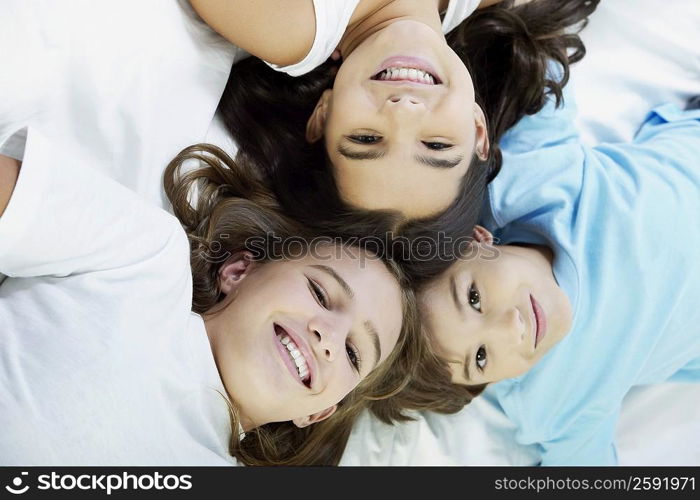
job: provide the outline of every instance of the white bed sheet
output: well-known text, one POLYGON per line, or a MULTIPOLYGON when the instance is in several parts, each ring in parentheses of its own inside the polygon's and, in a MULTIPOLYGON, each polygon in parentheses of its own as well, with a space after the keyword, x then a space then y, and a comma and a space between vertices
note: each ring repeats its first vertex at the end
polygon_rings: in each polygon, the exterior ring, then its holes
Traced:
MULTIPOLYGON (((52 139, 78 149, 98 169, 167 209, 161 186, 162 169, 181 148, 206 139, 235 154, 235 147, 213 116, 233 59, 244 55, 203 25, 184 0, 65 0, 3 0, 0 4, 0 19, 7 20, 0 31, 0 141, 20 126, 33 125, 52 139)), ((700 91, 700 3, 696 0, 604 0, 583 35, 590 54, 572 72, 580 113, 579 124, 589 142, 631 138, 646 111, 663 101, 681 102, 700 91)), ((417 421, 389 428, 366 415, 357 425, 342 463, 350 465, 532 464, 537 460, 532 448, 514 446, 512 425, 487 397, 479 398, 457 415, 418 415, 417 421)), ((618 431, 619 456, 621 464, 700 464, 700 386, 667 384, 655 387, 635 389, 625 401, 618 431)))
MULTIPOLYGON (((659 103, 671 101, 682 106, 689 97, 700 94, 700 3, 696 0, 603 0, 582 35, 588 51, 583 61, 573 67, 571 83, 579 110, 578 126, 586 143, 630 141, 647 112, 659 103)), ((475 400, 461 412, 450 416, 427 413, 416 415, 416 421, 389 427, 366 415, 357 423, 341 463, 345 465, 535 465, 538 460, 535 448, 515 444, 513 425, 494 403, 487 394, 475 400)), ((700 384, 667 383, 653 386, 634 388, 625 399, 617 431, 618 458, 621 465, 700 465, 700 384)))

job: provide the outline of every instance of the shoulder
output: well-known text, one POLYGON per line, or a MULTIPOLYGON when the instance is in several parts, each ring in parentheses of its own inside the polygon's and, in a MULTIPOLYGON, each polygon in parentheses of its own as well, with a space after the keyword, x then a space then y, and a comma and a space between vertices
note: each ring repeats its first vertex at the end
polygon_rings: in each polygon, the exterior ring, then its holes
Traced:
POLYGON ((312 47, 316 32, 314 0, 286 0, 282 2, 275 0, 189 0, 198 15, 212 28, 228 40, 256 57, 277 65, 290 65, 302 60, 312 47))

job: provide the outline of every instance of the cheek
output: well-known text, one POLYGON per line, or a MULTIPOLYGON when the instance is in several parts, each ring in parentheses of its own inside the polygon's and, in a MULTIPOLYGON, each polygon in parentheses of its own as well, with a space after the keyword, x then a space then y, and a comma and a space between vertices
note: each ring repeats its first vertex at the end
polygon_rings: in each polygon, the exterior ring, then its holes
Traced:
POLYGON ((447 100, 441 110, 440 116, 442 125, 450 131, 450 135, 455 136, 458 142, 462 144, 466 151, 472 151, 476 132, 475 117, 472 109, 472 105, 464 97, 456 96, 447 100))
POLYGON ((254 282, 248 283, 248 287, 242 288, 239 295, 233 300, 237 310, 248 322, 254 318, 266 318, 277 311, 299 313, 309 310, 313 305, 313 300, 304 280, 299 278, 293 280, 275 279, 274 271, 270 276, 261 276, 254 282))
POLYGON ((372 119, 377 111, 377 107, 372 98, 359 84, 349 84, 334 88, 332 97, 329 101, 325 124, 325 133, 337 140, 355 128, 369 128, 373 127, 372 119))

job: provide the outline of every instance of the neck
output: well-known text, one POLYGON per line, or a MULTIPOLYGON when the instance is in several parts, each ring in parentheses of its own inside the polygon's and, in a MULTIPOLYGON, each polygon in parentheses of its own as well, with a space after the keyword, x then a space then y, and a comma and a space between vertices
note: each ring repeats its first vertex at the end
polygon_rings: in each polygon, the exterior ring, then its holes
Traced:
POLYGON ((258 427, 252 420, 247 418, 243 414, 239 413, 239 420, 240 426, 245 433, 246 433, 252 430, 257 427, 258 427))
POLYGON ((442 27, 439 13, 448 6, 449 0, 361 0, 339 44, 338 48, 342 57, 346 57, 357 47, 369 37, 397 21, 411 20, 424 23, 442 36, 442 27))
POLYGON ((553 264, 554 254, 550 248, 546 246, 534 244, 522 243, 510 243, 509 245, 520 247, 526 249, 544 260, 547 264, 549 268, 553 274, 553 264))

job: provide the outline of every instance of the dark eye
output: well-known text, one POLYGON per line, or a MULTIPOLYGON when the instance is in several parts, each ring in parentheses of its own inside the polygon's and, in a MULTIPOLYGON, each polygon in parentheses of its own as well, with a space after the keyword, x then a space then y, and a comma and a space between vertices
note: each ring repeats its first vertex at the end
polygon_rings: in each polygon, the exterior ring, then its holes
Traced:
POLYGON ((423 141, 423 143, 428 149, 440 151, 443 150, 449 149, 454 146, 451 144, 439 142, 429 142, 423 141))
POLYGON ((346 346, 346 351, 349 360, 355 369, 359 373, 360 371, 360 360, 359 353, 349 342, 346 346))
POLYGON ((323 307, 327 309, 329 308, 329 302, 325 293, 322 287, 312 280, 307 278, 311 292, 314 296, 318 303, 323 307))
POLYGON ((475 361, 477 366, 479 370, 483 372, 483 368, 486 366, 487 362, 487 356, 485 347, 483 346, 484 345, 480 346, 476 353, 475 361))
POLYGON ((481 300, 480 293, 473 282, 470 286, 468 294, 468 300, 471 307, 477 311, 481 313, 481 300))
POLYGON ((382 139, 382 137, 378 135, 366 134, 360 134, 358 135, 352 135, 348 136, 348 139, 355 143, 362 144, 366 144, 370 145, 379 143, 382 139))

